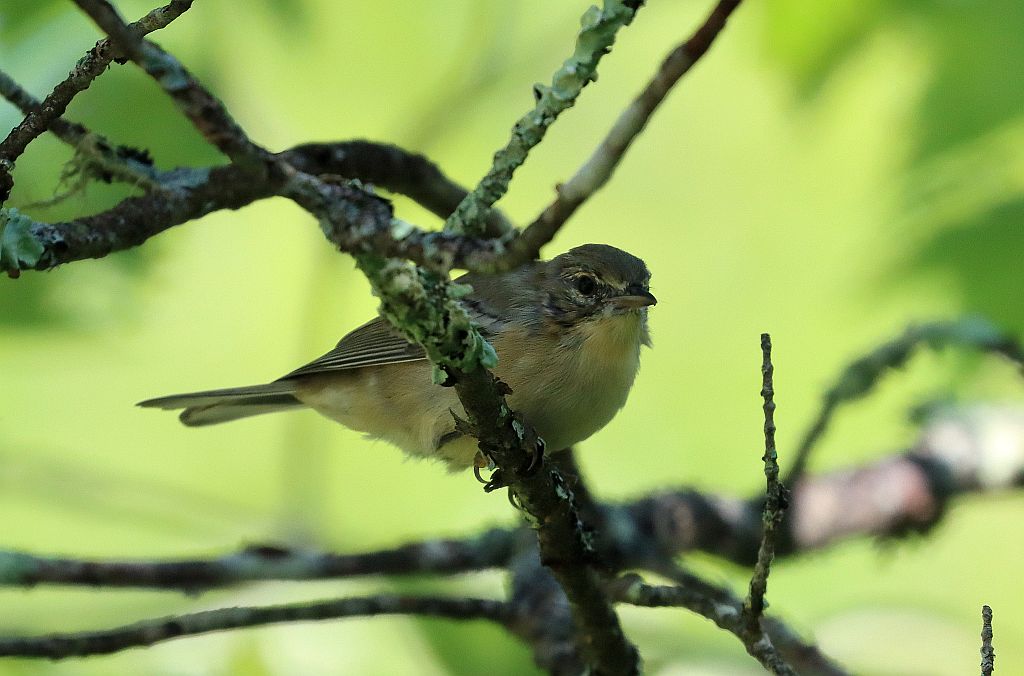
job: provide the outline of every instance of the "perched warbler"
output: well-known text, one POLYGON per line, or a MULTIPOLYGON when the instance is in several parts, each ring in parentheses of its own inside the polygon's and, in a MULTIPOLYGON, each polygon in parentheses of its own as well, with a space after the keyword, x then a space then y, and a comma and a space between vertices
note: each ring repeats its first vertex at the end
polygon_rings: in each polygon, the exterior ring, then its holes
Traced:
MULTIPOLYGON (((607 424, 624 404, 637 374, 641 345, 650 345, 646 309, 657 302, 649 290, 650 273, 642 260, 622 250, 603 244, 586 244, 547 261, 536 261, 509 272, 495 275, 465 274, 457 281, 472 285, 474 291, 463 300, 474 321, 496 350, 499 361, 493 372, 512 389, 508 403, 532 424, 551 450, 562 450, 591 436, 607 424)), ((377 318, 348 333, 329 353, 271 383, 167 396, 141 402, 139 406, 184 410, 179 418, 186 426, 208 425, 271 412, 308 407, 352 429, 389 442, 413 456, 442 458, 453 471, 479 464, 476 440, 457 431, 453 415, 466 415, 454 391, 431 383, 431 366, 420 347, 402 338, 383 318, 377 318)))

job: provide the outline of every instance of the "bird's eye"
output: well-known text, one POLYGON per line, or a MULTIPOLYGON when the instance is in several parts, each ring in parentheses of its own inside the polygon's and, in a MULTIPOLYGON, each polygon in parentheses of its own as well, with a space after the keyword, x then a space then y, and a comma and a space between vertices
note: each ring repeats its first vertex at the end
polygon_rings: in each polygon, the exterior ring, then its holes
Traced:
POLYGON ((575 281, 575 287, 582 295, 589 296, 593 294, 596 290, 596 282, 594 278, 588 275, 579 275, 575 281))

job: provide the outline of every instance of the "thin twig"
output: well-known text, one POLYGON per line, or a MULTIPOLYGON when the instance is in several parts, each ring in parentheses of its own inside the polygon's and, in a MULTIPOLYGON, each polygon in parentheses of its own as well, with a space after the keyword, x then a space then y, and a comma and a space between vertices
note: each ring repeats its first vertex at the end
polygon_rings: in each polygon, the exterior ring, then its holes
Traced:
POLYGON ((509 142, 495 154, 491 168, 476 187, 462 202, 446 222, 446 230, 468 234, 477 234, 489 208, 506 193, 514 172, 525 160, 530 150, 539 143, 559 115, 573 105, 583 88, 596 77, 596 68, 603 55, 610 50, 618 30, 630 24, 641 3, 636 0, 604 0, 601 8, 591 6, 581 19, 582 27, 573 53, 554 74, 550 86, 534 85, 536 101, 534 108, 518 120, 513 128, 509 142))
POLYGON ((762 362, 762 384, 761 395, 763 399, 765 451, 763 459, 767 486, 762 518, 763 532, 754 571, 750 582, 748 595, 743 605, 743 620, 746 631, 753 637, 761 633, 760 620, 764 610, 767 581, 775 554, 777 531, 788 503, 788 493, 778 480, 779 468, 775 440, 774 413, 775 409, 773 377, 774 369, 771 358, 771 340, 769 334, 763 332, 761 336, 762 362))
MULTIPOLYGON (((686 574, 686 583, 678 586, 651 585, 645 583, 638 575, 630 574, 619 578, 609 585, 612 596, 617 601, 646 607, 684 607, 712 621, 721 628, 737 636, 743 643, 749 654, 756 659, 767 669, 773 673, 785 676, 795 676, 796 672, 789 665, 768 636, 759 632, 759 636, 753 641, 742 620, 743 606, 728 590, 717 588, 690 574, 686 574)), ((834 666, 826 658, 822 664, 834 666)), ((844 673, 837 669, 828 673, 844 673)))
POLYGON ((594 152, 569 180, 558 186, 555 200, 511 244, 507 265, 512 267, 537 257, 541 247, 552 239, 561 227, 585 201, 606 184, 633 142, 644 129, 653 114, 679 79, 688 72, 707 51, 741 0, 721 0, 703 23, 690 38, 667 55, 657 72, 644 89, 620 115, 604 139, 594 152))
POLYGON ((59 634, 32 637, 0 638, 0 657, 40 657, 54 660, 112 653, 134 647, 149 646, 180 637, 287 622, 321 621, 357 616, 400 615, 419 615, 458 620, 489 620, 505 626, 510 618, 507 603, 488 599, 381 595, 268 606, 225 608, 148 620, 103 631, 59 634))
POLYGON ((987 605, 982 605, 982 613, 983 625, 981 635, 982 642, 981 651, 981 670, 982 676, 990 676, 994 670, 995 652, 993 646, 993 634, 992 623, 993 615, 991 607, 987 605))
MULTIPOLYGON (((45 120, 36 111, 43 107, 43 102, 33 96, 16 82, 10 74, 0 70, 0 95, 16 107, 28 118, 32 118, 33 122, 23 121, 9 133, 7 139, 11 139, 11 135, 15 134, 22 125, 35 131, 36 126, 40 124, 45 120)), ((51 120, 48 128, 64 142, 74 146, 87 131, 82 125, 69 122, 58 116, 51 120)), ((18 141, 24 143, 23 139, 18 141)), ((14 141, 5 141, 9 143, 14 141)))
POLYGON ((271 158, 270 154, 251 140, 218 99, 200 85, 178 60, 156 45, 130 30, 108 0, 75 0, 76 4, 109 36, 113 43, 155 80, 204 138, 237 164, 251 170, 265 169, 271 158))
MULTIPOLYGON (((89 130, 81 124, 58 117, 49 122, 49 131, 75 149, 75 156, 66 168, 62 176, 62 181, 70 174, 77 174, 81 181, 97 178, 105 182, 117 180, 148 189, 159 189, 162 180, 169 179, 157 169, 146 151, 115 144, 103 136, 89 130)), ((41 102, 25 90, 6 73, 0 70, 0 95, 15 105, 26 115, 31 115, 42 106, 41 102)))
MULTIPOLYGON (((0 203, 6 201, 13 186, 13 180, 10 175, 14 163, 32 141, 59 119, 75 96, 89 87, 93 80, 100 75, 118 54, 109 40, 101 40, 77 64, 65 80, 58 84, 48 96, 12 130, 0 145, 0 203)), ((165 27, 189 8, 194 0, 172 0, 167 5, 149 12, 146 16, 127 27, 128 34, 137 38, 165 27)))

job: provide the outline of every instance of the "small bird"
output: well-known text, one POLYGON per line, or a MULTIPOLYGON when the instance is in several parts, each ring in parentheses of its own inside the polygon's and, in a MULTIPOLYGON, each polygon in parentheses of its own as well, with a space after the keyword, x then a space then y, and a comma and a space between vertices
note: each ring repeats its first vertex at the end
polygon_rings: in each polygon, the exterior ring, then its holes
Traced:
MULTIPOLYGON (((646 309, 657 302, 649 289, 650 274, 643 260, 607 244, 585 244, 547 261, 535 261, 509 272, 492 275, 469 273, 456 280, 474 288, 463 300, 471 316, 499 357, 494 372, 511 390, 509 405, 533 425, 549 450, 562 450, 587 438, 605 426, 624 405, 638 370, 641 345, 650 345, 646 309)), ((390 442, 412 456, 442 459, 452 472, 483 464, 475 439, 457 430, 454 416, 466 417, 454 390, 437 386, 431 380, 432 368, 421 347, 400 336, 385 319, 378 317, 348 333, 329 353, 268 384, 166 396, 141 402, 138 406, 184 410, 179 419, 187 426, 203 426, 271 412, 308 407, 354 430, 390 442)))

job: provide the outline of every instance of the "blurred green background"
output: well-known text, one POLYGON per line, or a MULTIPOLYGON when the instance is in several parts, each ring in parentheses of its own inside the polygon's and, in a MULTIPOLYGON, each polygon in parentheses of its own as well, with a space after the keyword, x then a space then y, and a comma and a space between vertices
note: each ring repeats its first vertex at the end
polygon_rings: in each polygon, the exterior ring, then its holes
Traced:
MULTIPOLYGON (((759 332, 774 336, 780 453, 783 461, 814 413, 821 393, 847 359, 918 320, 978 311, 1016 333, 1024 329, 1021 256, 1024 251, 1024 6, 1014 0, 773 2, 743 5, 704 62, 674 92, 612 179, 545 251, 550 255, 587 241, 612 243, 645 258, 654 273, 653 341, 628 406, 605 430, 582 445, 580 459, 596 493, 614 499, 680 484, 745 495, 762 489, 759 332)), ((266 381, 318 355, 375 311, 375 301, 349 259, 332 251, 309 216, 282 199, 175 228, 138 250, 0 283, 0 546, 76 556, 122 557, 204 556, 267 540, 352 552, 427 537, 470 533, 514 519, 504 497, 484 494, 469 474, 454 476, 304 412, 197 430, 183 428, 171 414, 134 409, 133 402, 166 393, 266 381)), ((275 150, 312 140, 377 139, 426 153, 465 185, 478 180, 515 119, 532 105, 531 91, 569 54, 584 2, 353 2, 323 0, 203 1, 157 37, 217 92, 256 140, 275 150)), ((994 606, 999 673, 1024 673, 1023 498, 1009 495, 961 500, 931 536, 897 543, 852 542, 774 567, 769 594, 773 609, 853 669, 864 674, 962 674, 977 671, 981 603, 994 606)), ((66 662, 1 661, 0 674, 520 674, 534 671, 528 652, 489 626, 388 618, 269 628, 189 639, 108 657, 66 662)), ((710 5, 651 0, 600 67, 600 77, 532 155, 501 204, 519 222, 527 222, 583 160, 668 50, 688 35, 710 5)), ((263 585, 187 598, 177 594, 50 589, 0 590, 0 634, 79 630, 194 609, 392 590, 499 594, 501 576, 483 573, 454 581, 416 580, 263 585)), ((1006 364, 945 352, 920 356, 869 399, 846 409, 812 461, 815 469, 843 467, 899 450, 916 438, 907 410, 931 399, 1021 399, 1023 390, 1006 364)), ((149 148, 162 167, 219 161, 149 80, 133 67, 114 67, 73 103, 68 114, 121 143, 149 148)), ((44 95, 99 36, 87 19, 56 0, 6 0, 0 8, 0 63, 33 93, 44 95)), ((683 611, 621 609, 652 674, 760 673, 733 638, 683 611)), ((44 137, 19 161, 12 207, 51 198, 69 150, 44 137)), ((127 193, 125 188, 96 185, 55 207, 26 210, 49 220, 103 209, 127 193)), ((700 556, 690 562, 712 578, 742 590, 747 571, 700 556)), ((400 198, 399 215, 423 225, 438 221, 400 198)), ((151 5, 133 0, 116 3, 128 17, 141 16, 151 5)), ((0 127, 7 130, 21 118, 0 104, 0 127)))

